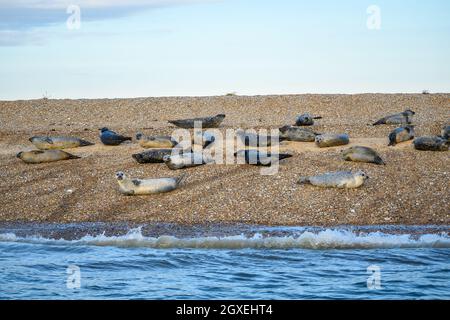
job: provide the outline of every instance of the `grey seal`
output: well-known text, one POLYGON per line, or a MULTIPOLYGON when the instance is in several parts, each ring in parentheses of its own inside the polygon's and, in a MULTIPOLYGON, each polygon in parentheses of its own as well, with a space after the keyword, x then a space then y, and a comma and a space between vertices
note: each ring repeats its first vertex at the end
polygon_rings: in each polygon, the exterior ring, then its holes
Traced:
POLYGON ((280 134, 280 138, 284 139, 288 141, 307 142, 314 142, 316 136, 320 134, 315 132, 314 132, 308 129, 299 127, 291 126, 284 126, 280 128, 279 127, 280 134))
POLYGON ((79 159, 80 157, 74 155, 64 151, 60 150, 35 150, 29 151, 20 152, 15 156, 25 162, 30 164, 51 162, 63 160, 75 159, 79 159))
POLYGON ((398 143, 414 139, 415 134, 414 127, 412 126, 406 126, 404 127, 400 127, 393 130, 389 135, 389 146, 394 146, 398 143))
POLYGON ((262 152, 258 150, 239 150, 233 155, 238 158, 243 158, 247 164, 259 166, 271 166, 274 162, 278 162, 281 160, 292 157, 292 155, 283 153, 278 154, 274 154, 269 152, 262 152))
POLYGON ((171 155, 173 150, 171 149, 152 149, 154 150, 150 150, 135 154, 132 154, 133 160, 134 158, 137 162, 142 164, 147 163, 164 163, 164 159, 163 161, 164 156, 169 156, 171 155))
POLYGON ((362 171, 358 171, 354 173, 350 171, 340 171, 336 172, 331 172, 315 176, 305 177, 301 177, 298 183, 301 184, 310 184, 315 186, 331 188, 357 188, 363 185, 368 178, 367 174, 362 171))
POLYGON ((448 151, 450 142, 449 140, 446 140, 438 136, 423 136, 425 137, 420 137, 415 139, 413 143, 416 150, 427 151, 448 151))
POLYGON ((320 134, 322 135, 317 135, 315 138, 315 142, 318 147, 322 148, 327 147, 331 147, 349 144, 349 138, 348 134, 320 134))
POLYGON ((415 112, 409 109, 408 109, 404 111, 403 112, 390 115, 387 116, 380 119, 374 123, 373 122, 374 127, 375 125, 386 124, 410 124, 412 123, 412 119, 415 114, 415 112))
POLYGON ((131 137, 127 137, 119 134, 105 127, 100 129, 101 133, 100 135, 100 139, 104 145, 116 146, 120 144, 125 141, 131 141, 132 139, 131 137))
POLYGON ((202 124, 202 128, 218 128, 225 118, 225 114, 218 114, 218 115, 210 117, 204 117, 188 119, 174 120, 169 120, 168 122, 178 127, 187 129, 194 128, 195 121, 196 122, 201 122, 202 124))
POLYGON ((342 158, 347 161, 361 162, 372 163, 379 165, 385 165, 385 163, 380 156, 376 151, 368 147, 360 146, 353 146, 349 148, 342 151, 342 158))
POLYGON ((94 145, 94 143, 75 137, 63 136, 33 136, 28 140, 32 143, 40 150, 47 150, 60 149, 73 148, 87 146, 94 145))
POLYGON ((304 114, 297 116, 295 123, 296 126, 310 126, 314 125, 314 120, 317 119, 322 119, 322 117, 320 116, 314 116, 308 113, 304 113, 304 114))
POLYGON ((119 186, 119 190, 122 194, 129 195, 144 195, 162 193, 171 191, 175 190, 179 186, 185 175, 180 176, 176 178, 166 178, 144 179, 131 179, 127 177, 122 171, 116 173, 116 178, 118 182, 119 186))

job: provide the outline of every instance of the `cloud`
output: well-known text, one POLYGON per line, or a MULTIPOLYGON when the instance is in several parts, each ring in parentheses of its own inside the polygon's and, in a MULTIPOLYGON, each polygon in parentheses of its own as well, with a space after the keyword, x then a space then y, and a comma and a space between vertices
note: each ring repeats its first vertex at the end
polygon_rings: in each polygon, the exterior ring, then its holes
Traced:
POLYGON ((112 19, 123 17, 146 10, 170 6, 183 5, 210 2, 217 2, 217 0, 0 0, 0 46, 14 46, 26 44, 41 44, 45 41, 43 35, 39 35, 40 31, 44 28, 52 25, 65 23, 69 15, 66 11, 69 5, 78 5, 81 10, 82 21, 86 22, 99 20, 112 19))

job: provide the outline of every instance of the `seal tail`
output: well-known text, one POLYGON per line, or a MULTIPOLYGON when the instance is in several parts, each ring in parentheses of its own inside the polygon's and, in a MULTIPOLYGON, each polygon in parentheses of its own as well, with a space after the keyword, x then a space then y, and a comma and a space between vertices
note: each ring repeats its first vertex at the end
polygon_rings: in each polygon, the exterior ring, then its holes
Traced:
POLYGON ((95 144, 86 140, 80 140, 80 146, 90 146, 95 144))
POLYGON ((180 175, 180 176, 176 178, 176 182, 177 186, 180 185, 181 182, 186 178, 187 174, 184 174, 180 175))
POLYGON ((68 153, 67 152, 68 156, 68 159, 81 159, 81 157, 68 153))
POLYGON ((299 181, 297 183, 301 185, 304 184, 310 184, 310 178, 308 177, 300 177, 299 181))
POLYGON ((288 159, 286 158, 290 158, 294 155, 288 154, 279 154, 279 160, 288 159))
POLYGON ((386 165, 386 164, 382 159, 381 157, 377 156, 375 158, 375 163, 378 165, 386 165))

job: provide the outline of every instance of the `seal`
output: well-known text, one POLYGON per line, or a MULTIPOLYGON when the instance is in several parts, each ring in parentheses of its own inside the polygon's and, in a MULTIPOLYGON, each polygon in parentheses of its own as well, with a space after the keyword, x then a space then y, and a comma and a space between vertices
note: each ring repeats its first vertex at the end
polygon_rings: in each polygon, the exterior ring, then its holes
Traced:
POLYGON ((137 141, 138 141, 140 146, 144 148, 172 148, 179 143, 173 139, 169 136, 146 136, 141 133, 137 133, 136 136, 137 141))
POLYGON ((412 119, 415 114, 415 112, 409 109, 408 109, 403 112, 386 116, 386 117, 380 119, 374 123, 373 124, 374 126, 384 124, 410 124, 412 123, 412 119))
POLYGON ((360 146, 354 146, 342 151, 342 158, 346 161, 362 162, 369 163, 373 163, 379 165, 385 165, 385 163, 376 151, 368 147, 360 146))
POLYGON ((441 132, 441 137, 444 139, 449 140, 450 138, 450 125, 448 125, 444 127, 443 128, 441 132))
POLYGON ((196 122, 201 122, 202 126, 202 128, 218 128, 225 118, 225 114, 218 114, 218 115, 210 117, 204 117, 188 119, 176 120, 169 120, 168 122, 178 127, 188 129, 194 128, 195 121, 196 122))
POLYGON ((165 155, 163 158, 164 163, 166 164, 169 169, 174 170, 198 166, 207 164, 214 163, 214 159, 207 158, 200 152, 190 152, 174 155, 165 155))
POLYGON ((337 172, 331 172, 315 176, 305 177, 301 177, 297 184, 310 184, 315 186, 331 188, 357 188, 363 185, 368 178, 367 174, 362 171, 358 171, 354 173, 350 171, 339 171, 337 172))
POLYGON ((414 139, 415 134, 414 127, 415 126, 407 126, 403 127, 400 127, 393 130, 389 135, 389 142, 388 146, 394 146, 398 143, 414 139))
POLYGON ((61 150, 35 150, 29 151, 19 152, 16 157, 27 163, 33 164, 40 163, 52 162, 56 161, 73 159, 77 159, 82 158, 61 150))
POLYGON ((423 136, 425 137, 420 137, 415 139, 413 143, 416 150, 427 151, 447 151, 449 150, 450 140, 447 140, 442 138, 438 136, 423 136))
POLYGON ((164 159, 163 161, 164 156, 170 156, 172 153, 172 149, 152 149, 154 150, 150 150, 135 154, 132 154, 133 159, 134 159, 139 163, 143 164, 148 163, 164 163, 164 159))
POLYGON ((292 155, 283 153, 277 154, 275 153, 273 154, 269 152, 260 152, 262 151, 251 149, 253 150, 240 150, 235 153, 234 152, 234 156, 241 159, 244 159, 246 164, 254 165, 259 166, 270 166, 275 163, 281 160, 292 157, 292 155))
POLYGON ((115 132, 108 129, 108 128, 105 127, 100 129, 101 133, 100 135, 100 139, 103 144, 112 146, 116 146, 120 144, 125 141, 130 141, 133 139, 130 137, 128 137, 120 135, 115 132))
POLYGON ((280 128, 279 127, 280 134, 280 138, 288 141, 305 142, 313 142, 315 141, 315 137, 319 134, 312 131, 308 129, 299 127, 291 126, 284 126, 280 128))
POLYGON ((322 119, 322 117, 320 116, 312 116, 312 115, 308 113, 304 113, 304 114, 297 116, 295 123, 296 126, 310 126, 314 125, 314 120, 317 119, 322 119))
POLYGON ((348 134, 320 134, 322 135, 317 135, 315 138, 315 142, 317 146, 321 148, 328 147, 332 147, 336 146, 349 144, 349 138, 348 134))
POLYGON ((75 137, 61 136, 33 136, 28 140, 32 143, 40 150, 47 150, 60 149, 73 148, 87 146, 94 145, 94 143, 75 137))
POLYGON ((212 146, 216 139, 215 135, 212 133, 207 131, 203 131, 195 130, 194 133, 192 140, 192 145, 196 144, 199 142, 203 149, 207 148, 208 147, 212 147, 212 146))
POLYGON ((119 190, 122 194, 129 195, 144 195, 162 193, 172 191, 178 188, 180 182, 184 179, 185 175, 180 176, 176 178, 167 178, 145 179, 131 179, 127 177, 122 171, 116 173, 116 178, 118 182, 119 186, 119 190))

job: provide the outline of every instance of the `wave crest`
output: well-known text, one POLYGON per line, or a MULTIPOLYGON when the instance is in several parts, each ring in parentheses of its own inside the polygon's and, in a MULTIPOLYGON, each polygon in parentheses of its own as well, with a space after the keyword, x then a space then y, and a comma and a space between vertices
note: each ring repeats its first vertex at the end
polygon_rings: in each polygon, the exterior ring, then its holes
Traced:
POLYGON ((143 236, 141 228, 130 229, 127 234, 119 236, 107 236, 103 234, 93 236, 87 235, 77 240, 51 239, 38 236, 19 237, 12 233, 0 234, 0 241, 7 242, 38 243, 68 245, 82 245, 128 247, 168 248, 217 249, 242 249, 246 248, 257 249, 290 249, 294 248, 309 249, 365 249, 388 248, 450 248, 450 238, 448 233, 442 232, 438 234, 426 234, 415 236, 408 234, 392 234, 380 232, 360 233, 344 230, 328 229, 316 232, 304 231, 285 236, 274 236, 257 233, 251 236, 240 235, 219 237, 213 236, 186 238, 180 238, 168 235, 153 237, 143 236))

